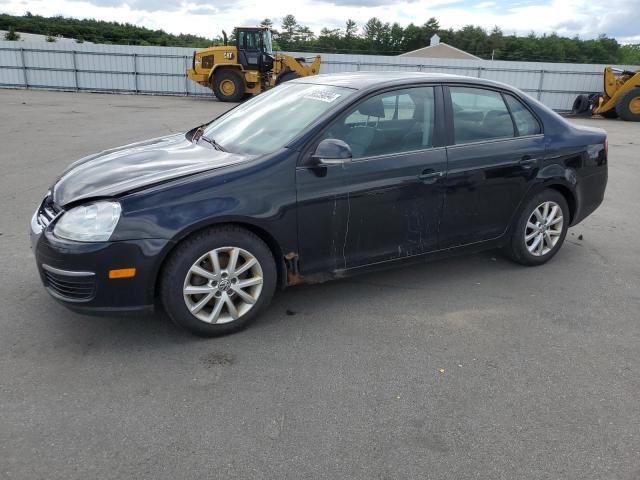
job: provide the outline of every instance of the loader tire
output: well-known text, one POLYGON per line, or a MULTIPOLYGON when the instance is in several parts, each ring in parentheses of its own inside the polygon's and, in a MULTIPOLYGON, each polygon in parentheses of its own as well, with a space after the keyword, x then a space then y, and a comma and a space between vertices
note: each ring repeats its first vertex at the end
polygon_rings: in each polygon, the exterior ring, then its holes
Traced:
POLYGON ((576 98, 573 104, 572 110, 572 114, 577 115, 581 115, 585 113, 589 110, 589 106, 590 104, 589 99, 587 95, 580 95, 576 97, 576 98))
POLYGON ((225 69, 214 73, 212 81, 212 86, 214 93, 219 100, 225 102, 238 102, 242 100, 245 94, 245 87, 243 79, 238 71, 230 69, 225 69))
POLYGON ((640 87, 635 87, 624 93, 616 104, 616 111, 622 120, 640 122, 640 87))
POLYGON ((601 116, 608 119, 616 119, 618 118, 618 114, 615 109, 615 108, 608 110, 600 113, 601 116))
POLYGON ((290 71, 285 73, 279 77, 276 83, 278 85, 291 80, 298 78, 300 78, 299 74, 293 71, 290 71))

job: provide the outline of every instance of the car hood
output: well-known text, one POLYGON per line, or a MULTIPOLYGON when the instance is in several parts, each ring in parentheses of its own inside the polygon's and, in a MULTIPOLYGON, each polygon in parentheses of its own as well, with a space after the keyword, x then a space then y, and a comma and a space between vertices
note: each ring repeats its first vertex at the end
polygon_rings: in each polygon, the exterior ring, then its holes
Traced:
POLYGON ((202 172, 246 161, 250 157, 215 150, 207 144, 192 143, 182 133, 170 136, 157 138, 104 151, 81 159, 70 165, 55 183, 52 190, 54 202, 61 206, 87 198, 115 196, 135 189, 202 172))

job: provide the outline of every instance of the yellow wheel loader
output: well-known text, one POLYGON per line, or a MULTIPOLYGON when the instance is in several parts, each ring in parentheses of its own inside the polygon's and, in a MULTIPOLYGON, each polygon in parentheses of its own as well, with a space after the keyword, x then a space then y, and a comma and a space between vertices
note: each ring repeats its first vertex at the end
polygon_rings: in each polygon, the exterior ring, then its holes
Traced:
POLYGON ((235 29, 236 45, 228 45, 227 34, 223 32, 225 46, 215 46, 194 51, 192 67, 187 70, 188 77, 199 84, 212 89, 219 101, 239 102, 247 95, 254 95, 283 82, 300 77, 314 75, 319 73, 321 58, 317 55, 311 64, 306 64, 305 58, 295 58, 291 56, 273 52, 271 31, 267 28, 257 27, 240 27, 235 29))
POLYGON ((578 115, 589 112, 600 115, 606 118, 619 118, 629 121, 640 121, 640 71, 634 72, 606 67, 604 73, 604 92, 588 95, 581 95, 576 98, 573 107, 573 113, 578 115))

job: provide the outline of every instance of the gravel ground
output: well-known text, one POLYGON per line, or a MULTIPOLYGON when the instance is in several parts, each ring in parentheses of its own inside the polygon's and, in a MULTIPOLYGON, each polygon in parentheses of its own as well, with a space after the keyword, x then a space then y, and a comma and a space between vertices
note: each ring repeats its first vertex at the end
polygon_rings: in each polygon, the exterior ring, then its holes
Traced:
POLYGON ((640 479, 640 224, 636 210, 640 202, 640 125, 610 120, 573 120, 607 129, 610 136, 610 178, 605 203, 589 219, 570 230, 565 246, 552 262, 540 268, 525 268, 511 263, 494 251, 317 285, 292 288, 277 295, 269 311, 243 333, 218 339, 200 340, 175 328, 164 316, 94 318, 73 314, 50 299, 39 282, 28 240, 28 219, 51 182, 68 162, 95 151, 141 139, 187 130, 230 106, 204 99, 0 90, 0 169, 1 222, 0 347, 0 479, 148 478, 153 479, 229 478, 474 479, 640 479))

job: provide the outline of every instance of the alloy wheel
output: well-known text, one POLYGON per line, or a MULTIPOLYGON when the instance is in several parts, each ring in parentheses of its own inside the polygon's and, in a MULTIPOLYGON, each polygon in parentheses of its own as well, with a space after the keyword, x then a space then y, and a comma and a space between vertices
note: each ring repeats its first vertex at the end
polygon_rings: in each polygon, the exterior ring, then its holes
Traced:
POLYGON ((562 235, 564 220, 561 207, 556 203, 552 201, 546 201, 534 209, 527 222, 524 234, 524 239, 527 250, 534 256, 543 256, 550 252, 555 246, 562 235))
POLYGON ((193 263, 186 275, 183 286, 183 296, 186 305, 191 314, 201 321, 212 324, 222 324, 234 321, 246 314, 255 304, 259 299, 264 282, 262 268, 256 257, 246 250, 236 247, 221 247, 206 253, 193 263))

